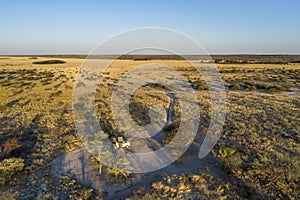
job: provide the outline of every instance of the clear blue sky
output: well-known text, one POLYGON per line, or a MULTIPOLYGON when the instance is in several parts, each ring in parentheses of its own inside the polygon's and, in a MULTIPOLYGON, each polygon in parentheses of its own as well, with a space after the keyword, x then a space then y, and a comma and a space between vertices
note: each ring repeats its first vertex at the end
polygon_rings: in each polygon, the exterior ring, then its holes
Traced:
POLYGON ((174 29, 188 35, 204 46, 210 54, 223 53, 279 53, 300 54, 300 1, 296 0, 196 0, 147 0, 106 0, 100 1, 82 0, 58 1, 54 0, 36 1, 28 0, 24 1, 8 0, 0 2, 0 54, 52 54, 75 53, 87 53, 97 44, 112 36, 124 31, 141 27, 158 27, 174 29))

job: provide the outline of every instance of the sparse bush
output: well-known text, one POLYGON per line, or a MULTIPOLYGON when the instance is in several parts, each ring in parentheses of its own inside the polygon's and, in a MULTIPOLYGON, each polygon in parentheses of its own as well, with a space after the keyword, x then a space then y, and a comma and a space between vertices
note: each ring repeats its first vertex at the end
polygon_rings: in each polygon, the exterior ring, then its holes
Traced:
POLYGON ((249 173, 257 179, 256 179, 262 187, 267 188, 274 191, 285 194, 296 194, 297 187, 299 190, 299 183, 300 177, 299 173, 300 167, 300 161, 299 156, 294 156, 279 154, 277 154, 275 158, 271 154, 263 152, 259 152, 257 157, 254 161, 249 171, 249 173))

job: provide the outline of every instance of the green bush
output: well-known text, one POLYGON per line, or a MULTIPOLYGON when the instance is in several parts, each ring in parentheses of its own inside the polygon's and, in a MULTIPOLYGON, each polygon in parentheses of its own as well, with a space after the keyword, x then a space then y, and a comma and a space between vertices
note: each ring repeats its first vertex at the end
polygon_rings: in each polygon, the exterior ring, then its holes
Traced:
POLYGON ((114 175, 116 177, 126 177, 127 178, 130 174, 128 172, 121 170, 120 170, 113 168, 108 168, 107 171, 108 173, 114 175))
POLYGON ((128 161, 124 159, 117 159, 115 163, 113 168, 108 168, 107 171, 109 174, 115 175, 113 176, 123 178, 128 178, 130 176, 130 172, 132 169, 131 165, 130 165, 129 161, 128 161))
POLYGON ((218 152, 221 157, 225 158, 234 154, 235 152, 235 150, 229 147, 222 147, 218 150, 220 151, 218 152))

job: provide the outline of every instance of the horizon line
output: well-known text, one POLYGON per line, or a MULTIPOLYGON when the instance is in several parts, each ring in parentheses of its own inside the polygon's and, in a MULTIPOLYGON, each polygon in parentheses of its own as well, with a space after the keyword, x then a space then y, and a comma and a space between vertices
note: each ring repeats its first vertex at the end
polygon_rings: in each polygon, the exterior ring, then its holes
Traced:
POLYGON ((300 53, 223 53, 203 54, 91 54, 71 53, 50 53, 48 54, 0 54, 1 57, 5 56, 12 57, 27 57, 32 56, 43 57, 52 56, 50 57, 57 56, 105 56, 241 56, 245 56, 249 55, 253 56, 257 55, 258 56, 296 56, 300 55, 300 53))

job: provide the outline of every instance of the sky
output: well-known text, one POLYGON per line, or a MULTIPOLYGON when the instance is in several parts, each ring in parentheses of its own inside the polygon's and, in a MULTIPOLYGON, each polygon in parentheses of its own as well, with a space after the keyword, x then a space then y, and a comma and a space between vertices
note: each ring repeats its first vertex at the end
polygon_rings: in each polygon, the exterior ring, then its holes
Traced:
POLYGON ((0 2, 0 55, 37 54, 86 54, 99 44, 119 33, 138 28, 149 27, 157 27, 171 29, 182 33, 192 38, 204 47, 209 54, 300 54, 300 1, 296 0, 188 0, 118 0, 109 0, 63 1, 53 0, 37 1, 29 0, 23 1, 12 0, 0 2))

